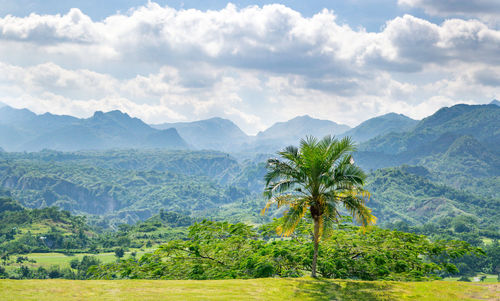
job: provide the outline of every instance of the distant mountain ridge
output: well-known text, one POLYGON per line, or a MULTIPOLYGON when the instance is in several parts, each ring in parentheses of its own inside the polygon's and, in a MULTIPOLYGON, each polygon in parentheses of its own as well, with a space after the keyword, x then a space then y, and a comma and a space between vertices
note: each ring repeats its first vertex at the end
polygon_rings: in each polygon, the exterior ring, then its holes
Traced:
POLYGON ((67 151, 97 149, 126 148, 159 148, 182 149, 192 148, 230 152, 263 153, 273 153, 289 145, 297 145, 301 139, 308 135, 319 137, 333 135, 338 137, 351 136, 356 142, 361 144, 359 149, 366 153, 379 153, 381 159, 385 155, 399 155, 396 161, 405 156, 413 156, 419 152, 435 153, 440 146, 439 152, 446 150, 457 137, 464 135, 472 136, 495 153, 494 147, 500 143, 500 133, 498 133, 498 101, 494 100, 489 105, 477 106, 459 105, 441 109, 432 115, 420 121, 414 120, 402 114, 391 113, 369 119, 354 128, 328 120, 315 119, 307 115, 296 117, 285 122, 278 122, 255 136, 249 136, 230 120, 217 117, 204 120, 150 125, 117 110, 104 113, 98 111, 90 118, 82 119, 70 116, 47 113, 38 115, 26 109, 15 109, 8 106, 0 107, 0 146, 7 151, 35 151, 43 149, 50 149, 67 151))
POLYGON ((410 118, 402 114, 389 113, 384 115, 369 119, 365 121, 359 125, 343 133, 342 136, 348 136, 352 137, 354 141, 359 142, 363 142, 375 137, 393 132, 397 133, 401 132, 405 132, 411 130, 419 121, 410 118))
POLYGON ((67 150, 126 148, 164 148, 185 149, 189 146, 179 135, 175 129, 163 130, 154 129, 137 118, 132 118, 128 114, 117 111, 104 112, 98 111, 90 118, 84 119, 63 115, 55 115, 48 113, 38 115, 26 109, 16 109, 7 106, 0 108, 0 146, 8 151, 36 151, 44 149, 67 150))
POLYGON ((361 150, 380 152, 390 154, 397 154, 405 152, 411 152, 417 149, 431 149, 442 140, 443 135, 451 135, 460 136, 467 135, 472 136, 479 141, 485 146, 493 150, 498 150, 498 145, 500 145, 500 107, 493 105, 470 105, 460 104, 450 107, 446 107, 442 108, 435 113, 421 120, 411 131, 402 133, 392 133, 374 138, 361 145, 361 150))
POLYGON ((153 128, 160 129, 175 128, 182 137, 191 145, 199 149, 211 149, 227 151, 231 150, 236 145, 240 145, 249 141, 249 136, 242 131, 239 127, 230 120, 217 117, 209 119, 191 122, 165 123, 161 124, 151 125, 153 128))
POLYGON ((285 122, 277 122, 267 129, 258 133, 255 138, 252 148, 255 150, 263 152, 274 152, 289 145, 297 145, 301 139, 307 136, 323 137, 327 135, 336 136, 350 129, 348 125, 338 124, 329 120, 316 119, 304 114, 303 116, 299 116, 285 122))
MULTIPOLYGON (((217 117, 199 121, 156 124, 149 125, 118 110, 107 112, 96 111, 92 117, 82 119, 71 116, 47 113, 38 115, 27 109, 16 109, 9 106, 0 107, 0 146, 9 151, 37 151, 43 149, 50 149, 66 151, 121 148, 160 148, 183 149, 189 148, 235 152, 273 153, 286 146, 297 143, 307 135, 322 137, 326 135, 340 136, 351 128, 347 125, 339 124, 329 120, 316 119, 307 115, 299 116, 285 122, 278 122, 255 136, 249 136, 230 120, 217 117)), ((362 140, 388 132, 409 128, 415 122, 404 115, 389 114, 366 121, 356 128, 354 134, 362 140)))

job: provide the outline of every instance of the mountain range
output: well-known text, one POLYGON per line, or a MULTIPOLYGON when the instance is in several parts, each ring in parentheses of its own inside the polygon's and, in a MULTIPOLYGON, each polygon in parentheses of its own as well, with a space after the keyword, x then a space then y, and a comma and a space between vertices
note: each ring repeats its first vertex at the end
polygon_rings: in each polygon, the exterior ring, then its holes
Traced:
POLYGON ((215 150, 230 152, 244 152, 273 153, 285 146, 296 143, 307 135, 322 137, 326 135, 351 136, 359 143, 374 137, 391 132, 401 132, 411 128, 418 122, 403 115, 392 113, 370 119, 353 128, 327 120, 316 119, 306 115, 297 117, 285 122, 279 122, 253 136, 248 135, 230 120, 217 117, 201 121, 155 124, 150 125, 119 111, 102 112, 97 110, 91 118, 78 118, 70 116, 47 113, 38 115, 27 109, 16 109, 1 103, 0 108, 0 146, 7 151, 38 151, 44 149, 50 149, 62 151, 137 148, 145 149, 149 148, 215 150))
POLYGON ((316 119, 306 115, 297 117, 285 122, 279 122, 253 136, 249 136, 230 120, 218 118, 190 122, 170 123, 150 125, 119 111, 102 112, 97 110, 92 117, 82 119, 65 115, 55 115, 48 113, 38 115, 26 109, 15 109, 5 105, 0 108, 0 147, 6 151, 36 151, 47 149, 66 151, 116 149, 152 149, 156 148, 171 149, 213 150, 235 153, 273 153, 287 145, 296 144, 307 135, 322 137, 329 134, 340 137, 349 136, 360 145, 358 157, 364 168, 373 169, 404 164, 417 164, 425 158, 439 153, 443 156, 472 156, 473 160, 487 161, 497 167, 496 160, 491 159, 491 154, 500 155, 500 121, 498 101, 494 100, 488 105, 458 105, 442 108, 432 115, 419 121, 400 114, 391 113, 366 120, 354 128, 327 120, 316 119), (460 144, 479 145, 483 152, 481 156, 459 152, 453 152, 451 148, 460 149, 460 144))
POLYGON ((442 108, 432 115, 421 120, 410 130, 403 132, 393 132, 373 138, 361 144, 359 148, 363 156, 371 157, 378 156, 377 160, 368 160, 373 165, 368 168, 377 168, 407 163, 414 164, 426 157, 438 154, 444 154, 449 150, 456 148, 461 144, 467 143, 476 146, 481 149, 482 155, 470 153, 472 151, 470 147, 466 147, 459 155, 470 155, 480 160, 488 157, 488 152, 500 156, 500 107, 494 104, 482 105, 460 105, 442 108))
POLYGON ((308 135, 311 135, 317 137, 322 137, 326 135, 338 135, 350 129, 350 127, 346 125, 336 123, 332 121, 316 119, 306 115, 296 117, 288 121, 276 123, 267 129, 258 133, 255 138, 254 145, 249 149, 256 151, 272 153, 288 145, 296 145, 300 140, 308 135))
POLYGON ((7 151, 36 151, 44 149, 65 150, 63 151, 120 148, 163 148, 184 149, 188 148, 187 142, 179 136, 176 130, 172 128, 163 130, 154 129, 139 119, 131 117, 127 114, 119 111, 112 111, 105 113, 98 111, 90 118, 82 119, 64 115, 55 115, 48 113, 38 115, 26 109, 15 109, 8 106, 0 107, 0 146, 7 151))

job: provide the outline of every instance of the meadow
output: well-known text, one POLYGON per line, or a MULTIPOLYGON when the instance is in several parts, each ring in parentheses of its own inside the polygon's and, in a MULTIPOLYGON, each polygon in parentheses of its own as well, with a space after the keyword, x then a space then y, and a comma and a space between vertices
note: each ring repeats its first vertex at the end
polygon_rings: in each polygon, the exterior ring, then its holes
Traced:
POLYGON ((0 300, 7 300, 124 300, 277 300, 432 300, 498 300, 500 293, 500 284, 482 284, 438 281, 424 282, 358 281, 303 278, 293 279, 263 278, 265 279, 235 280, 129 280, 105 281, 97 280, 93 281, 63 280, 0 280, 0 300))

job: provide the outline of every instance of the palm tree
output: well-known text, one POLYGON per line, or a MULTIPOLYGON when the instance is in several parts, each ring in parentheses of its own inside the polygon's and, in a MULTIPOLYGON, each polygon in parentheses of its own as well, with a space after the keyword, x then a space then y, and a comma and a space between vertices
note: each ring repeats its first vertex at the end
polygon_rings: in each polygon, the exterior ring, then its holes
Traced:
POLYGON ((277 229, 278 234, 288 236, 292 234, 296 226, 308 211, 314 223, 314 230, 313 237, 314 251, 311 276, 316 278, 316 270, 319 242, 325 230, 332 229, 334 223, 338 223, 340 215, 339 209, 343 207, 360 223, 364 226, 375 223, 376 219, 365 204, 365 200, 369 197, 369 193, 362 188, 366 176, 360 168, 355 165, 351 153, 355 150, 355 146, 349 136, 340 140, 327 136, 320 140, 309 136, 299 142, 301 147, 289 146, 279 153, 281 159, 269 159, 267 163, 268 172, 265 176, 266 185, 264 194, 269 200, 262 214, 273 204, 277 204, 278 208, 286 205, 289 209, 285 212, 282 223, 277 229))

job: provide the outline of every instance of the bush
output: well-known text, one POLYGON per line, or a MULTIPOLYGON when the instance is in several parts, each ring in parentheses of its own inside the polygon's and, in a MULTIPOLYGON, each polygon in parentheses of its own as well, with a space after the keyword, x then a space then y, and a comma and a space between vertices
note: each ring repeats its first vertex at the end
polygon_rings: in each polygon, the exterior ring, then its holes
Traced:
POLYGON ((115 249, 115 256, 119 258, 122 258, 124 256, 125 250, 122 248, 119 248, 115 249))

